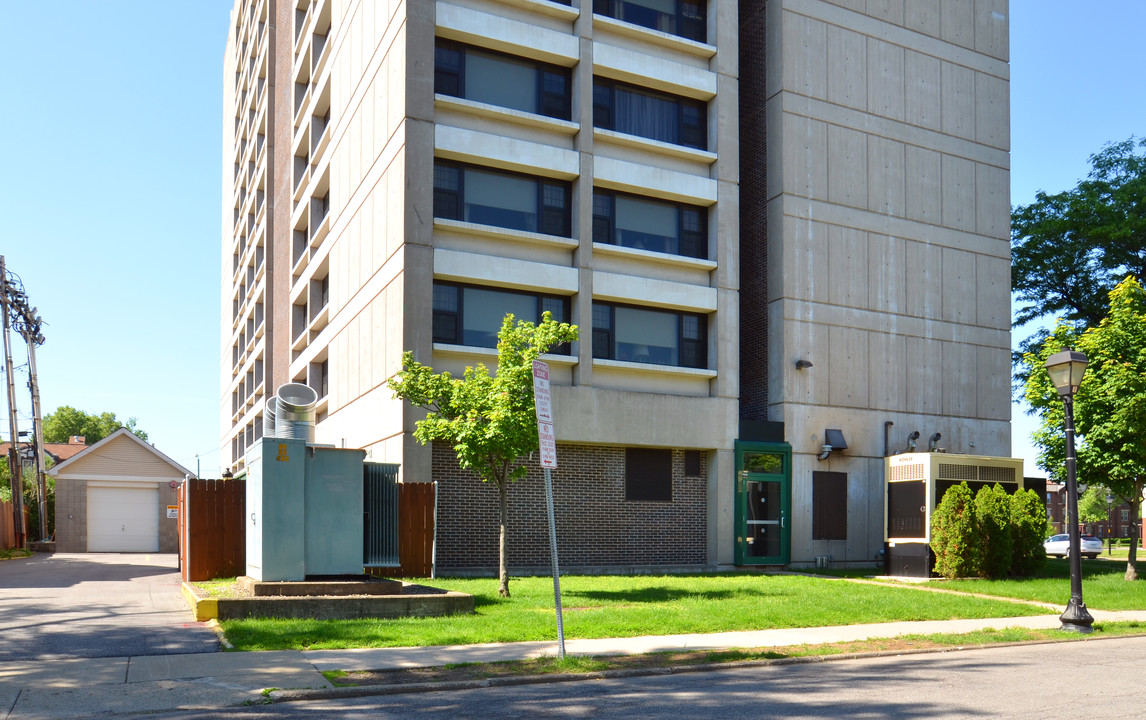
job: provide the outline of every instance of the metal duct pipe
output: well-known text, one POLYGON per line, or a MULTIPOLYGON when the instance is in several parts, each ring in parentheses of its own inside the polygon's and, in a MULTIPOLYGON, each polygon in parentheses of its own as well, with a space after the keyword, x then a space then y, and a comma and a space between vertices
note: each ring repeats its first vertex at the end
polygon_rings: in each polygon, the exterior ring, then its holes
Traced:
POLYGON ((280 438, 305 440, 310 443, 314 441, 315 408, 318 401, 317 393, 307 385, 299 383, 288 383, 279 387, 276 394, 277 407, 275 413, 275 436, 280 438))
POLYGON ((263 437, 276 437, 276 418, 277 396, 266 399, 264 404, 263 419, 263 437))

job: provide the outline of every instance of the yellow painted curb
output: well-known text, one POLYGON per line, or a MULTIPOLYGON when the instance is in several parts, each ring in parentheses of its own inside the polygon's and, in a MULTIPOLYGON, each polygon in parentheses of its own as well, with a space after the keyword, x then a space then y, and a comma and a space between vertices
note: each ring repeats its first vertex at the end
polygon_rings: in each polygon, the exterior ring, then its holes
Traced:
POLYGON ((204 622, 218 619, 218 600, 207 596, 202 591, 188 583, 182 582, 182 589, 183 594, 193 614, 195 621, 204 622))

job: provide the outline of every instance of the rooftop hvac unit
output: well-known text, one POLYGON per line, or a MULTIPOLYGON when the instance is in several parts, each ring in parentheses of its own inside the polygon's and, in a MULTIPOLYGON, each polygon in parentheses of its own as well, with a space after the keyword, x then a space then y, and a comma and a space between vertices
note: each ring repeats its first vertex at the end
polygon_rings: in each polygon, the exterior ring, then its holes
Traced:
POLYGON ((1000 484, 1009 495, 1023 488, 1023 459, 938 453, 906 453, 885 458, 885 559, 888 575, 928 578, 932 564, 929 546, 931 538, 930 518, 945 492, 953 486, 965 481, 974 493, 984 486, 1000 484))

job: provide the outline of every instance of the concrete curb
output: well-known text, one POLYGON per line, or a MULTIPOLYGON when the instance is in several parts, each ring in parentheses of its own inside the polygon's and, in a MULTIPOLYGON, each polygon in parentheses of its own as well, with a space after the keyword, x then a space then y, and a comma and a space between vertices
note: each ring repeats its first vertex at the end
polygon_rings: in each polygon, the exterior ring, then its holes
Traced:
POLYGON ((957 652, 971 650, 1065 643, 1086 640, 1109 640, 1118 638, 1098 638, 1070 637, 1070 638, 1009 642, 986 645, 975 645, 903 650, 860 652, 821 656, 809 656, 649 668, 637 668, 563 674, 508 676, 470 680, 381 685, 344 686, 325 689, 273 690, 266 694, 271 703, 397 695, 540 684, 564 683, 577 681, 673 675, 753 667, 796 665, 873 658, 957 652))
POLYGON ((196 622, 205 622, 218 619, 218 600, 209 596, 202 590, 186 582, 181 582, 182 593, 196 622))

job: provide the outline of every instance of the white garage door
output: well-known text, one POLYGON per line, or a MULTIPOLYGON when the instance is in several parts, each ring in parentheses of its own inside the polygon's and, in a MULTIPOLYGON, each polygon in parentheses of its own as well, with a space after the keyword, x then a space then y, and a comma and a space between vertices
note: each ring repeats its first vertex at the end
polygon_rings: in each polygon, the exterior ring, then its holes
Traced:
POLYGON ((88 552, 157 552, 159 547, 158 530, 158 513, 159 491, 157 486, 143 487, 96 487, 88 486, 88 552))

